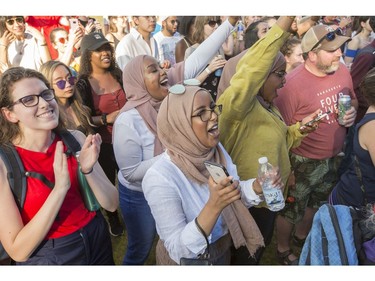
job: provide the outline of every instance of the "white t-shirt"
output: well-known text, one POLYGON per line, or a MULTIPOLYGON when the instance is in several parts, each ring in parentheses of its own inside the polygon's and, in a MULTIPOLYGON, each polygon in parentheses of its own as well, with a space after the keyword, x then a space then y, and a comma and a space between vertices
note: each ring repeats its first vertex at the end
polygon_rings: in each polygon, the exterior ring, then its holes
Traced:
POLYGON ((162 32, 161 30, 154 35, 154 39, 156 40, 158 46, 159 60, 161 62, 165 61, 163 60, 167 60, 170 62, 171 66, 175 64, 176 63, 175 54, 175 47, 178 41, 182 38, 180 34, 177 31, 173 36, 169 37, 165 36, 162 32))

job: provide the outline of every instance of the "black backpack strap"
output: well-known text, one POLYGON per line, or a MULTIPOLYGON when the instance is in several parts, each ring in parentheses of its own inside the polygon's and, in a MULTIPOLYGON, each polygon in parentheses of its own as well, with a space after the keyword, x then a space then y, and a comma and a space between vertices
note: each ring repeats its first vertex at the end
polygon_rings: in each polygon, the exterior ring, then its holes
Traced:
POLYGON ((26 193, 27 188, 27 184, 25 172, 23 164, 15 148, 12 144, 5 144, 0 146, 0 155, 7 169, 7 175, 8 181, 17 204, 19 209, 22 210, 24 204, 26 193))
POLYGON ((44 175, 36 172, 30 171, 26 171, 25 174, 28 178, 29 177, 35 178, 41 181, 51 189, 53 189, 55 184, 47 179, 44 175))
POLYGON ((59 131, 58 134, 62 139, 62 140, 64 143, 68 148, 67 152, 66 153, 67 155, 71 155, 75 156, 76 152, 80 151, 81 150, 81 146, 80 144, 72 134, 67 130, 61 130, 63 131, 59 131))
POLYGON ((337 238, 339 250, 340 260, 341 258, 342 265, 349 265, 349 261, 347 256, 346 249, 343 236, 340 228, 338 218, 335 209, 332 205, 328 204, 326 204, 328 208, 329 213, 331 218, 333 227, 337 238))

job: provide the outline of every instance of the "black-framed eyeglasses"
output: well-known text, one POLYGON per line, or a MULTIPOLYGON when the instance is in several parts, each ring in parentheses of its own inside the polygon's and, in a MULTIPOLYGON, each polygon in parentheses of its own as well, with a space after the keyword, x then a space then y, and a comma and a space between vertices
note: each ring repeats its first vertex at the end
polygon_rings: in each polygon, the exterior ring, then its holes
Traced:
POLYGON ((277 71, 271 72, 275 74, 280 78, 283 78, 286 74, 287 72, 283 70, 284 71, 277 71))
POLYGON ((20 23, 24 23, 24 21, 23 17, 17 17, 10 19, 6 20, 6 22, 7 24, 12 26, 15 22, 22 24, 20 23))
POLYGON ((60 90, 64 90, 66 86, 67 81, 72 87, 75 83, 76 79, 74 76, 71 76, 69 77, 65 80, 62 79, 57 81, 58 82, 52 84, 56 85, 60 90))
POLYGON ((201 122, 206 122, 210 120, 212 117, 212 113, 214 112, 217 116, 221 115, 222 111, 222 105, 220 104, 221 105, 216 105, 210 109, 202 110, 197 114, 190 117, 201 117, 199 118, 203 121, 201 122))
POLYGON ((323 40, 332 41, 336 38, 336 34, 337 35, 341 36, 343 34, 341 28, 337 28, 336 30, 328 32, 325 36, 320 39, 311 49, 311 51, 315 49, 323 40))
POLYGON ((50 101, 54 99, 55 98, 54 91, 53 89, 45 89, 47 90, 43 90, 40 94, 36 95, 30 95, 23 97, 12 103, 9 107, 11 107, 15 105, 16 104, 21 103, 26 107, 31 107, 35 106, 39 104, 39 98, 41 97, 46 101, 50 101))
POLYGON ((213 28, 217 25, 216 24, 219 26, 220 26, 222 22, 219 18, 219 20, 209 20, 207 24, 211 27, 213 28))
POLYGON ((179 22, 178 20, 171 20, 170 22, 173 26, 176 22, 178 26, 179 22))

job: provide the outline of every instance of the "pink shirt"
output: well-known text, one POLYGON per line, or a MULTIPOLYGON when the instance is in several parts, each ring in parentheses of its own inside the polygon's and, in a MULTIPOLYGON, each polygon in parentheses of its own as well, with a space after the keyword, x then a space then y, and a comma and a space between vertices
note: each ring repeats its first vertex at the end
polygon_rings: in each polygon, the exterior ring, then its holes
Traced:
POLYGON ((290 150, 296 154, 308 158, 320 160, 330 158, 338 154, 342 149, 346 133, 346 128, 338 124, 336 112, 338 107, 337 104, 339 96, 343 94, 349 94, 353 100, 356 99, 354 93, 352 80, 349 72, 344 64, 340 64, 339 69, 333 74, 322 77, 317 77, 305 69, 304 63, 286 75, 286 85, 278 91, 278 97, 274 102, 279 109, 286 123, 290 125, 299 121, 319 108, 324 112, 328 110, 334 113, 331 114, 319 124, 319 128, 314 132, 307 135, 302 141, 300 146, 290 150))

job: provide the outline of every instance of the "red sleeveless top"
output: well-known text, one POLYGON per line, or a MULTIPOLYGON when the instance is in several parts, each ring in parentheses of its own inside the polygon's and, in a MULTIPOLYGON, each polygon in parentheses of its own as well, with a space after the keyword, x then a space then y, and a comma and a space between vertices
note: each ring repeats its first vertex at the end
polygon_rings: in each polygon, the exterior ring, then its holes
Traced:
MULTIPOLYGON (((72 233, 83 227, 89 223, 96 213, 88 211, 85 207, 79 189, 79 184, 77 176, 77 168, 78 164, 74 156, 68 156, 68 167, 70 175, 71 186, 66 195, 58 214, 45 239, 56 238, 62 237, 72 233)), ((40 152, 36 152, 17 147, 15 148, 19 154, 26 171, 32 171, 42 174, 50 181, 54 183, 55 179, 53 167, 54 157, 57 141, 62 139, 56 135, 54 141, 48 149, 46 153, 40 152)), ((46 200, 52 190, 40 180, 32 177, 27 177, 27 191, 24 206, 21 215, 25 225, 35 216, 46 200)), ((64 152, 67 148, 64 143, 64 152)))

